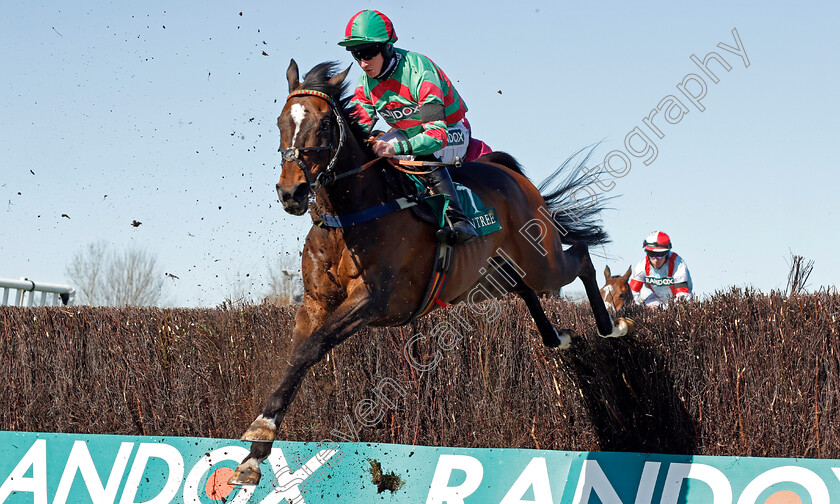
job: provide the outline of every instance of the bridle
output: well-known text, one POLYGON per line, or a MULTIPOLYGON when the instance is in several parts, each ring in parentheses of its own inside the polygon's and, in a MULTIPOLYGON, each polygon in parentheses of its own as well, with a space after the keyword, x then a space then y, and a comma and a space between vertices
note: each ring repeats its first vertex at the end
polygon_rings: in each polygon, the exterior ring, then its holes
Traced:
POLYGON ((336 118, 339 130, 339 139, 338 146, 333 149, 332 138, 327 146, 291 147, 287 149, 277 148, 282 156, 283 163, 294 162, 300 167, 312 192, 316 192, 320 186, 330 184, 342 176, 333 173, 336 162, 345 142, 347 126, 333 99, 327 94, 318 90, 296 90, 288 95, 287 100, 297 96, 316 96, 328 102, 331 112, 336 118), (305 161, 300 157, 300 153, 308 151, 334 151, 326 168, 317 175, 314 181, 310 181, 310 171, 305 161))
MULTIPOLYGON (((629 290, 627 290, 619 294, 617 289, 608 281, 602 289, 606 289, 604 301, 615 307, 619 300, 623 301, 622 305, 632 303, 632 295, 629 290)), ((610 280, 614 280, 621 277, 618 276, 610 277, 610 280)))

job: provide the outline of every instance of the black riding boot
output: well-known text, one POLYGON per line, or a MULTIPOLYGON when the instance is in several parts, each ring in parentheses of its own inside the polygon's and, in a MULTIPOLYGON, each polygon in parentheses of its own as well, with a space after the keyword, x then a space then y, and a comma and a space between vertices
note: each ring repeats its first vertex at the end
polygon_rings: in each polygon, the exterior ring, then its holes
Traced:
POLYGON ((448 213, 449 217, 452 223, 451 231, 455 233, 455 243, 466 243, 477 238, 478 234, 474 227, 464 214, 462 209, 452 180, 446 167, 441 167, 425 176, 425 182, 429 187, 431 194, 447 194, 450 198, 448 213))

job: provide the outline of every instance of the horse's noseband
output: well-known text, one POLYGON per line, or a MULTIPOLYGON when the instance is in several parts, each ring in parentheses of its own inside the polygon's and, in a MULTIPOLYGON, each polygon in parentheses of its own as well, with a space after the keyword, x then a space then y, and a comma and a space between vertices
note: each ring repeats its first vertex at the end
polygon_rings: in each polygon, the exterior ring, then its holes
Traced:
POLYGON ((278 148, 278 152, 280 152, 282 156, 283 162, 289 162, 294 161, 302 167, 306 165, 299 156, 301 151, 314 151, 331 150, 333 146, 329 145, 328 146, 312 147, 292 148, 286 149, 278 148))
MULTIPOLYGON (((306 163, 300 157, 300 151, 317 151, 332 150, 331 144, 327 146, 312 147, 292 148, 286 149, 278 148, 278 150, 281 154, 283 163, 290 162, 295 162, 301 169, 308 185, 312 186, 312 183, 309 179, 309 169, 306 163)), ((316 184, 320 177, 320 173, 316 180, 316 184)))

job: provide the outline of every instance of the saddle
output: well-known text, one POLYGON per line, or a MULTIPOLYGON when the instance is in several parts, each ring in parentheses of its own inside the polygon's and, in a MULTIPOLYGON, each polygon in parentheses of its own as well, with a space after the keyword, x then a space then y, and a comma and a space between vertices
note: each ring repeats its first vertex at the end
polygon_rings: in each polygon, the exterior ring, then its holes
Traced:
MULTIPOLYGON (((426 187, 416 175, 405 174, 400 179, 404 193, 409 198, 414 199, 420 204, 410 207, 411 211, 417 218, 434 226, 438 229, 446 227, 445 214, 449 204, 449 196, 442 194, 431 195, 426 187)), ((461 208, 476 230, 479 236, 484 236, 502 229, 497 217, 495 208, 485 206, 477 194, 468 187, 455 181, 454 184, 461 208)))

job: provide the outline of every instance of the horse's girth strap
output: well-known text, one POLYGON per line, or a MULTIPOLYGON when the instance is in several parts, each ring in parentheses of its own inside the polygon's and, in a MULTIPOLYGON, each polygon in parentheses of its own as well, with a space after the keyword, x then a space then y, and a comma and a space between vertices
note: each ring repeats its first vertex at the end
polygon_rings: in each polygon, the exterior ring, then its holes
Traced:
POLYGON ((351 214, 339 215, 319 214, 321 221, 318 225, 323 226, 337 228, 354 226, 377 218, 390 213, 400 211, 411 207, 417 205, 417 201, 411 201, 406 198, 398 198, 362 210, 351 214))
POLYGON ((447 305, 438 299, 438 297, 445 286, 449 271, 453 262, 454 253, 455 247, 439 241, 438 240, 436 248, 432 274, 423 299, 415 313, 407 320, 403 324, 409 323, 417 318, 429 313, 435 305, 444 307, 447 305))

